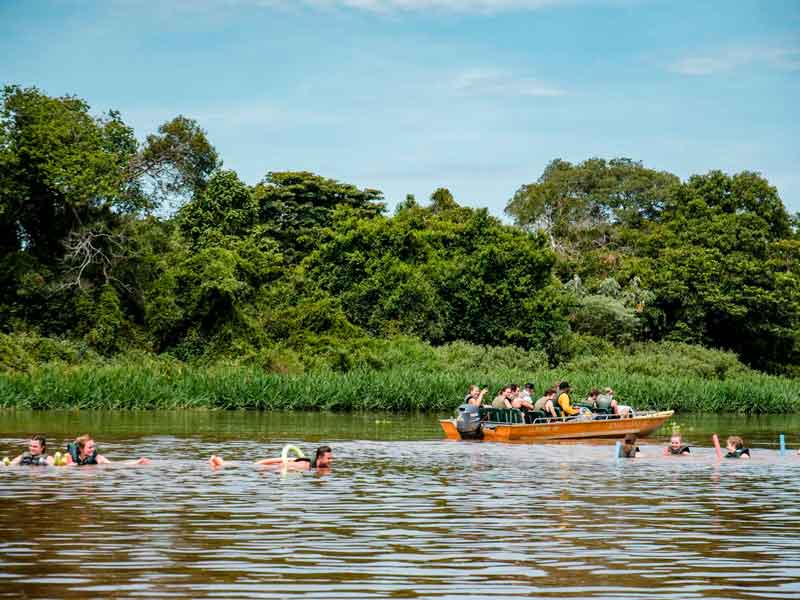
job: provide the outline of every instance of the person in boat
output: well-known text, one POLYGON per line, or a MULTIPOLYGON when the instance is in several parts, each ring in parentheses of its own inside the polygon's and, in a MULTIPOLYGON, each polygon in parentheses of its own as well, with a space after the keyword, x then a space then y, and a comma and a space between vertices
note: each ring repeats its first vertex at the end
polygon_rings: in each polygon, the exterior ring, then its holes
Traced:
POLYGON ((602 391, 604 392, 597 395, 596 402, 598 410, 605 412, 610 412, 617 415, 619 414, 618 405, 617 401, 613 396, 614 393, 612 388, 607 387, 602 391))
POLYGON ((531 383, 526 383, 521 393, 522 398, 526 401, 532 405, 534 403, 533 399, 534 389, 534 385, 531 383))
POLYGON ((517 384, 512 384, 512 394, 510 399, 512 408, 528 411, 533 410, 533 404, 530 398, 530 394, 526 394, 521 390, 517 384))
POLYGON ((580 409, 572 406, 572 401, 569 392, 571 391, 571 387, 567 381, 561 381, 558 387, 557 403, 565 416, 576 416, 581 414, 580 409))
POLYGON ((471 404, 477 406, 481 406, 483 402, 484 397, 488 392, 488 388, 484 387, 483 389, 479 388, 478 386, 473 384, 469 386, 468 394, 465 396, 464 401, 465 404, 471 404))
POLYGON ((744 443, 741 437, 737 436, 731 436, 726 439, 726 444, 727 453, 724 458, 746 459, 750 459, 750 449, 744 447, 744 443))
POLYGON ((501 409, 504 408, 510 408, 512 407, 510 398, 511 394, 511 386, 506 384, 501 390, 495 398, 492 403, 492 407, 501 409))
POLYGON ((28 444, 28 451, 14 458, 9 464, 11 466, 46 466, 53 465, 54 461, 53 457, 48 456, 46 452, 46 439, 44 435, 36 434, 30 437, 28 444))
MULTIPOLYGON (((84 434, 68 445, 66 453, 67 466, 82 466, 89 465, 110 464, 113 462, 97 452, 96 443, 90 434, 84 434)), ((127 464, 134 464, 139 465, 148 464, 152 461, 144 456, 140 458, 124 462, 127 464)))
POLYGON ((688 445, 684 445, 680 434, 673 434, 670 439, 670 444, 664 450, 664 456, 675 456, 690 455, 690 449, 688 445))
MULTIPOLYGON (((299 457, 284 461, 283 457, 267 458, 256 461, 254 464, 258 466, 277 467, 275 466, 284 467, 290 470, 305 470, 316 469, 320 471, 329 470, 333 460, 331 446, 324 445, 317 448, 313 459, 299 457)), ((214 469, 220 468, 229 464, 221 457, 213 454, 209 459, 209 465, 214 469)))
POLYGON ((556 389, 550 388, 545 391, 545 395, 537 400, 534 404, 534 411, 542 412, 554 418, 557 418, 557 414, 554 405, 554 400, 556 396, 556 389))
POLYGON ((597 402, 599 394, 599 390, 596 388, 592 388, 589 393, 587 397, 584 401, 584 404, 588 405, 591 409, 598 409, 598 402, 597 402))
POLYGON ((620 456, 626 458, 636 458, 641 456, 641 452, 639 448, 636 444, 637 438, 635 434, 626 434, 621 449, 620 456))
POLYGON ((613 402, 613 406, 616 414, 620 416, 620 418, 631 418, 635 415, 632 406, 620 404, 614 399, 613 402))

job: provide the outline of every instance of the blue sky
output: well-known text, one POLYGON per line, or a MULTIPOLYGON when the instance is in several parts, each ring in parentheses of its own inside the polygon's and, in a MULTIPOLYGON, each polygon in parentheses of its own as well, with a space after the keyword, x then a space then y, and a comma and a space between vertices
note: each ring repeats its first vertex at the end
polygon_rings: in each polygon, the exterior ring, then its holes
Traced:
POLYGON ((384 191, 390 207, 411 192, 424 201, 436 187, 448 187, 462 205, 487 207, 498 216, 519 185, 537 180, 548 162, 556 157, 576 162, 591 157, 629 157, 685 177, 712 169, 760 171, 776 186, 790 211, 800 211, 800 1, 534 0, 109 0, 0 0, 0 82, 36 86, 53 95, 74 94, 87 100, 97 114, 114 107, 142 137, 179 113, 198 119, 228 166, 251 185, 274 170, 309 170, 328 177, 384 191))

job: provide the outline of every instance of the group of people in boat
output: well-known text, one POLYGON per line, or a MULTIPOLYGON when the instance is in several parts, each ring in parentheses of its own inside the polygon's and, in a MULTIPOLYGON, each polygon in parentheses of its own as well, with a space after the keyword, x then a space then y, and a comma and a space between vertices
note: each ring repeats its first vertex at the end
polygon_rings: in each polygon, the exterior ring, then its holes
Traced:
POLYGON ((583 402, 575 404, 571 396, 572 389, 568 381, 561 381, 544 391, 543 395, 534 401, 535 390, 532 383, 526 383, 523 388, 514 383, 503 386, 491 403, 485 403, 485 398, 488 393, 488 386, 471 385, 464 399, 465 403, 480 407, 500 409, 516 409, 522 411, 526 422, 531 423, 537 419, 580 418, 591 419, 603 414, 603 418, 611 417, 622 418, 631 417, 635 414, 630 406, 619 404, 615 398, 613 388, 607 387, 601 391, 596 388, 592 388, 583 402))
MULTIPOLYGON (((723 458, 740 459, 750 459, 750 449, 745 447, 743 439, 738 436, 729 436, 726 441, 726 448, 727 452, 723 458)), ((664 456, 686 456, 691 454, 690 447, 684 443, 681 435, 676 433, 671 436, 669 445, 663 449, 664 456)), ((642 456, 641 450, 637 445, 637 436, 634 434, 627 434, 624 439, 624 443, 620 447, 620 457, 625 458, 636 458, 642 456)))
MULTIPOLYGON (((63 456, 58 451, 54 456, 48 454, 46 437, 41 434, 33 434, 28 441, 28 450, 5 463, 9 466, 77 466, 111 464, 111 460, 98 453, 96 442, 90 434, 85 434, 68 443, 63 456)), ((255 462, 255 466, 270 467, 278 466, 291 470, 330 469, 333 459, 331 446, 323 445, 316 449, 313 459, 302 456, 290 458, 286 457, 266 458, 255 462)), ((219 456, 213 455, 207 460, 212 469, 218 469, 231 464, 219 456)), ((126 465, 145 465, 151 462, 146 456, 122 462, 126 465)))

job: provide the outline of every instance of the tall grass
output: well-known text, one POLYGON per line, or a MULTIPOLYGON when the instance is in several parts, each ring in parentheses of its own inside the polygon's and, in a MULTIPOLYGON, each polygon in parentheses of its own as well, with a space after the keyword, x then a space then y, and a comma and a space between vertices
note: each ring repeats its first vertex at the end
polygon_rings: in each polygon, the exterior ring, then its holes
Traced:
POLYGON ((280 410, 328 410, 449 411, 459 405, 470 383, 488 384, 493 392, 507 382, 533 382, 539 392, 561 379, 569 380, 578 398, 594 386, 612 386, 622 402, 641 409, 673 409, 685 412, 710 412, 763 413, 800 412, 800 380, 776 377, 746 371, 730 374, 723 379, 713 379, 688 372, 682 376, 653 375, 596 367, 592 369, 538 370, 533 372, 516 368, 489 370, 485 368, 458 369, 416 368, 406 365, 380 370, 355 370, 345 373, 324 372, 289 375, 268 373, 258 367, 227 364, 207 366, 189 366, 176 360, 142 358, 135 361, 124 359, 77 365, 50 363, 22 372, 0 374, 0 407, 39 409, 71 408, 88 409, 160 409, 183 408, 280 410))

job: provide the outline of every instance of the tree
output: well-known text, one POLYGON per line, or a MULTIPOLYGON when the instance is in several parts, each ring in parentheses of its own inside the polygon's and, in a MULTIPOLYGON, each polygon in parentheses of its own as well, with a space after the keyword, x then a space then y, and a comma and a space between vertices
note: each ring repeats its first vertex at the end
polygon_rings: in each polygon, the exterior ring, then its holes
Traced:
POLYGON ((196 247, 212 244, 219 240, 220 236, 246 237, 252 229, 257 219, 257 206, 252 196, 251 190, 238 177, 234 171, 220 170, 213 174, 205 187, 196 194, 194 198, 180 209, 177 219, 184 235, 191 240, 192 245, 196 247))
POLYGON ((160 126, 157 134, 149 135, 144 146, 129 169, 128 177, 135 181, 145 178, 156 200, 160 204, 173 198, 182 199, 196 195, 203 191, 210 175, 222 165, 215 149, 207 139, 206 134, 194 120, 181 115, 160 126))
POLYGON ((366 220, 346 210, 337 211, 332 227, 324 230, 319 247, 301 264, 309 277, 326 292, 341 299, 347 317, 354 324, 377 336, 401 334, 414 335, 435 343, 463 340, 490 345, 512 344, 524 347, 546 347, 549 334, 566 325, 567 311, 562 296, 552 286, 551 271, 555 256, 545 247, 545 238, 505 226, 482 210, 460 209, 437 213, 429 211, 403 211, 391 220, 382 217, 366 220))
POLYGON ((181 116, 161 126, 159 134, 149 136, 146 144, 140 149, 131 128, 123 123, 118 112, 113 111, 96 118, 90 115, 88 103, 71 96, 52 98, 35 89, 8 85, 4 90, 0 126, 0 249, 7 252, 23 251, 52 266, 64 255, 62 246, 68 237, 107 234, 119 224, 121 216, 155 209, 166 194, 196 192, 203 188, 206 177, 218 164, 217 155, 196 123, 181 116))
POLYGON ((432 193, 430 198, 431 202, 429 210, 435 214, 454 209, 459 207, 450 191, 446 188, 439 188, 432 193))
POLYGON ((278 240, 291 260, 297 260, 308 252, 316 245, 319 229, 331 225, 332 215, 336 207, 346 207, 356 211, 361 218, 369 219, 383 213, 385 208, 381 191, 370 189, 360 189, 353 185, 342 183, 307 172, 271 172, 254 188, 254 200, 257 205, 257 220, 264 234, 278 240))
POLYGON ((590 235, 590 241, 607 242, 607 225, 614 224, 637 226, 647 219, 656 220, 680 183, 677 176, 645 168, 640 163, 625 159, 606 160, 594 158, 577 165, 559 159, 553 160, 546 168, 537 182, 520 187, 506 206, 506 213, 515 218, 515 223, 527 229, 544 231, 556 251, 567 252, 574 250, 581 236, 590 235))
POLYGON ((97 119, 89 115, 87 103, 74 97, 51 98, 32 88, 24 89, 14 86, 4 88, 0 127, 0 243, 5 252, 25 251, 43 262, 52 264, 63 254, 61 245, 69 233, 102 222, 114 221, 120 211, 138 210, 150 205, 136 183, 124 177, 126 167, 136 155, 137 145, 133 133, 114 112, 97 119))

